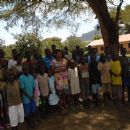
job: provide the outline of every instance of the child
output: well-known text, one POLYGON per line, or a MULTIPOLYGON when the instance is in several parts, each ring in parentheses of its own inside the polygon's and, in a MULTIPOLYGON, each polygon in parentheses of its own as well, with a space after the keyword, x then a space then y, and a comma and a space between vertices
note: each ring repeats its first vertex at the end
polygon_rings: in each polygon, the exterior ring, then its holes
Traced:
POLYGON ((13 67, 17 64, 17 60, 18 56, 17 54, 18 54, 16 49, 13 49, 12 52, 12 60, 11 58, 8 62, 8 67, 9 69, 13 67))
POLYGON ((79 66, 79 70, 80 84, 81 90, 83 101, 83 106, 86 107, 87 105, 87 100, 89 96, 90 91, 89 90, 89 69, 88 64, 85 63, 85 57, 82 57, 81 60, 81 64, 79 66))
POLYGON ((35 126, 35 122, 34 118, 35 120, 36 105, 34 99, 35 82, 35 81, 32 75, 30 74, 29 73, 29 65, 27 64, 23 64, 22 67, 23 73, 20 77, 19 79, 20 83, 20 87, 22 94, 22 99, 24 107, 25 117, 27 121, 27 127, 32 128, 36 127, 35 126))
POLYGON ((70 86, 71 93, 73 100, 74 105, 76 105, 78 102, 80 90, 79 78, 78 73, 78 67, 77 69, 76 65, 74 61, 71 61, 70 68, 68 70, 68 75, 70 86))
POLYGON ((0 129, 4 129, 6 125, 7 112, 6 111, 7 107, 7 103, 5 97, 6 97, 5 94, 4 87, 5 83, 3 81, 3 75, 1 67, 0 69, 0 129))
POLYGON ((130 105, 130 59, 128 59, 128 62, 126 68, 125 81, 125 85, 127 86, 128 98, 128 102, 130 105))
POLYGON ((57 106, 59 101, 59 98, 56 93, 55 84, 55 79, 53 75, 51 70, 49 70, 48 73, 49 78, 48 79, 49 87, 50 91, 49 100, 49 105, 53 106, 57 106))
POLYGON ((113 54, 111 64, 111 69, 110 69, 112 80, 112 96, 114 100, 115 105, 116 104, 120 102, 122 98, 122 89, 121 84, 122 86, 121 70, 121 65, 117 55, 115 54, 113 54))
POLYGON ((101 80, 103 92, 104 102, 105 103, 110 100, 111 85, 111 81, 110 70, 110 64, 106 59, 105 55, 102 54, 100 58, 100 61, 98 65, 98 70, 100 71, 101 75, 101 80))
POLYGON ((48 101, 49 91, 48 80, 48 76, 45 72, 44 74, 44 66, 42 63, 39 67, 39 72, 37 77, 39 85, 41 96, 42 103, 43 105, 45 101, 45 109, 47 113, 48 111, 48 104, 49 106, 48 101))
POLYGON ((126 79, 126 74, 128 66, 128 57, 126 55, 127 51, 126 48, 122 48, 121 50, 120 63, 121 61, 122 74, 121 72, 122 76, 122 100, 123 102, 125 100, 124 95, 125 87, 128 86, 128 85, 125 80, 127 80, 128 76, 128 74, 126 79))
POLYGON ((4 90, 5 80, 4 76, 5 77, 6 64, 4 63, 6 63, 5 60, 4 56, 4 52, 1 48, 0 51, 0 129, 3 129, 9 126, 7 124, 9 123, 7 109, 7 105, 5 91, 4 90))
POLYGON ((34 64, 32 64, 31 67, 30 71, 31 69, 31 73, 35 81, 35 87, 34 94, 34 98, 36 105, 36 119, 39 123, 40 119, 39 109, 40 101, 40 93, 39 86, 37 78, 38 74, 37 72, 36 65, 34 64))
POLYGON ((92 56, 91 59, 91 63, 89 65, 89 71, 90 77, 90 81, 92 92, 93 98, 94 106, 98 105, 98 100, 99 102, 98 98, 98 94, 100 86, 100 76, 101 76, 99 71, 98 68, 98 62, 96 60, 96 56, 92 56))
POLYGON ((19 55, 18 55, 16 68, 18 77, 20 77, 20 76, 22 73, 22 57, 19 55))
POLYGON ((8 109, 9 113, 9 117, 12 129, 13 130, 18 130, 18 123, 23 123, 24 121, 24 112, 23 105, 21 101, 20 93, 19 89, 19 85, 18 81, 15 80, 15 75, 13 70, 9 69, 7 72, 7 81, 5 87, 7 97, 8 109))

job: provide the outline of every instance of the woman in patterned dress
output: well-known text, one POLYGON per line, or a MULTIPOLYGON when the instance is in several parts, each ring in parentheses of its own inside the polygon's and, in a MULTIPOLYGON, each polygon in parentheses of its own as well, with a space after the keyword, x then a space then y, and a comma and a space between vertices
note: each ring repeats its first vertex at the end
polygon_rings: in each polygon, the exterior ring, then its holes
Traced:
POLYGON ((68 79, 68 70, 67 66, 68 64, 67 60, 62 57, 62 51, 58 49, 57 49, 56 53, 56 57, 52 62, 52 69, 55 77, 56 83, 56 89, 60 98, 60 102, 58 103, 60 103, 60 107, 62 108, 66 107, 66 95, 69 94, 69 90, 68 79))

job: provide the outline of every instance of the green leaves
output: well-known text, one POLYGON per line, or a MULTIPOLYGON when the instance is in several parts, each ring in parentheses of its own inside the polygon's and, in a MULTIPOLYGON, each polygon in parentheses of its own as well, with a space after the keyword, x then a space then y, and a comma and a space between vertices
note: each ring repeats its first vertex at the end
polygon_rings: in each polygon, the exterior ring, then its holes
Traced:
POLYGON ((87 44, 87 43, 82 41, 79 37, 74 36, 70 36, 70 38, 69 36, 65 42, 64 41, 64 45, 65 47, 66 45, 71 53, 73 49, 74 50, 76 45, 78 45, 82 48, 84 48, 87 44))
POLYGON ((82 17, 82 15, 86 14, 86 10, 88 9, 87 3, 86 5, 85 2, 70 0, 29 0, 5 0, 0 3, 0 19, 2 19, 8 21, 8 22, 7 26, 10 27, 17 25, 18 21, 21 20, 22 20, 25 25, 28 26, 35 26, 34 21, 35 21, 39 22, 40 26, 41 24, 43 28, 45 26, 48 27, 54 25, 57 27, 68 26, 70 26, 76 24, 76 23, 74 20, 77 18, 82 17))
POLYGON ((17 39, 16 44, 16 48, 22 57, 25 57, 26 52, 34 52, 32 51, 37 50, 40 54, 41 52, 41 48, 42 50, 41 46, 41 42, 40 38, 35 35, 36 34, 30 33, 32 34, 28 33, 30 34, 25 34, 21 35, 21 34, 16 37, 16 41, 17 39))

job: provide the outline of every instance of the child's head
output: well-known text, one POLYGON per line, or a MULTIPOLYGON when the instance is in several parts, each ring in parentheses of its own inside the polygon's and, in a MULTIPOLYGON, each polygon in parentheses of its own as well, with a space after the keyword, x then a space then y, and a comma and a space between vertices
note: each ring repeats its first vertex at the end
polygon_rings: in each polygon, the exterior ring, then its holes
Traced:
POLYGON ((57 49, 56 52, 56 59, 62 59, 63 54, 61 50, 59 49, 57 49))
POLYGON ((40 64, 38 67, 38 73, 42 75, 44 75, 45 71, 44 64, 40 64))
POLYGON ((16 60, 18 55, 17 51, 18 50, 14 49, 12 51, 13 60, 14 58, 16 60))
POLYGON ((76 64, 74 60, 73 59, 70 63, 70 68, 73 69, 75 68, 76 64))
POLYGON ((23 74, 28 75, 29 73, 29 64, 26 64, 26 63, 22 65, 22 68, 23 74))
POLYGON ((81 64, 83 65, 87 64, 86 63, 85 57, 82 57, 81 60, 81 64))
POLYGON ((54 44, 52 45, 51 46, 52 52, 55 52, 56 50, 56 45, 54 44))
POLYGON ((28 67, 30 67, 30 72, 31 74, 36 73, 36 64, 32 64, 28 67))
POLYGON ((101 54, 100 57, 100 62, 105 63, 106 62, 106 58, 104 54, 101 54))
POLYGON ((31 59, 31 53, 32 52, 28 51, 26 53, 25 51, 25 56, 27 59, 27 61, 30 61, 31 59))
POLYGON ((124 56, 125 56, 127 52, 126 48, 122 48, 121 51, 121 55, 124 56))
POLYGON ((117 61, 119 56, 118 55, 118 54, 113 53, 112 55, 112 59, 113 61, 117 61))
POLYGON ((17 65, 21 65, 22 61, 22 58, 19 54, 17 60, 17 65))
POLYGON ((48 48, 46 48, 45 51, 45 55, 47 56, 51 56, 51 50, 48 48))
POLYGON ((48 73, 47 71, 49 77, 53 75, 51 68, 49 71, 48 69, 48 73))
POLYGON ((32 75, 34 78, 35 80, 37 77, 38 73, 34 72, 36 73, 33 73, 32 75))
POLYGON ((8 82, 13 82, 15 79, 15 74, 13 69, 8 69, 6 73, 6 77, 8 82))

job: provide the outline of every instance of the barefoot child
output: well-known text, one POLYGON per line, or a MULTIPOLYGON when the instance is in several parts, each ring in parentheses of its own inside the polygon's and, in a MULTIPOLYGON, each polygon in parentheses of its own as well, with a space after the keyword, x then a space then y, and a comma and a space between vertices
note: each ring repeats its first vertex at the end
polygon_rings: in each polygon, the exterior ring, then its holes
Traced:
POLYGON ((79 66, 79 72, 80 82, 81 92, 83 100, 83 106, 85 107, 88 105, 87 102, 88 104, 87 100, 89 97, 90 92, 89 89, 89 69, 88 64, 85 63, 85 59, 83 56, 81 59, 81 64, 79 66))
POLYGON ((68 70, 68 76, 70 85, 70 89, 73 100, 74 105, 76 105, 78 102, 80 90, 79 78, 78 73, 78 69, 75 62, 73 61, 71 61, 70 64, 70 68, 68 70))
POLYGON ((24 112, 23 105, 21 101, 20 93, 19 89, 19 85, 18 81, 15 80, 15 75, 13 70, 9 69, 7 72, 7 81, 5 85, 5 89, 7 97, 8 108, 9 114, 10 123, 12 128, 12 130, 18 130, 18 123, 23 123, 24 121, 24 112))
POLYGON ((117 55, 115 54, 113 54, 111 64, 111 69, 110 69, 112 80, 112 96, 115 104, 120 103, 122 99, 122 86, 121 88, 122 84, 121 69, 121 64, 119 60, 117 55))
POLYGON ((49 91, 48 80, 48 76, 44 71, 44 66, 42 63, 40 66, 39 64, 39 69, 38 76, 37 77, 40 90, 41 96, 42 104, 43 106, 45 103, 45 108, 44 108, 46 112, 46 114, 47 114, 49 107, 48 109, 49 105, 48 101, 49 91))
POLYGON ((20 88, 22 95, 22 100, 24 107, 25 116, 27 123, 27 127, 32 128, 36 127, 35 126, 35 119, 36 105, 34 99, 35 82, 35 81, 32 75, 30 74, 29 73, 29 66, 26 62, 26 64, 23 64, 22 67, 23 73, 20 77, 19 79, 20 83, 20 88))
POLYGON ((97 63, 96 58, 97 57, 93 56, 91 58, 91 63, 89 65, 89 71, 90 77, 90 81, 92 92, 93 98, 94 106, 98 105, 99 101, 98 96, 100 85, 100 77, 101 79, 100 75, 101 76, 99 71, 98 68, 98 61, 97 63))
POLYGON ((7 124, 6 120, 8 116, 7 113, 7 103, 6 99, 4 85, 5 87, 5 82, 3 80, 3 70, 0 66, 0 130, 6 128, 6 122, 7 124))
POLYGON ((7 124, 9 123, 7 109, 8 109, 7 106, 7 102, 5 92, 4 85, 5 87, 5 77, 4 79, 5 75, 6 65, 7 65, 5 61, 4 55, 6 54, 4 52, 1 48, 0 51, 0 130, 5 129, 9 126, 7 124))
POLYGON ((33 64, 29 67, 31 67, 31 73, 35 81, 35 87, 34 94, 34 98, 36 105, 36 121, 39 122, 40 120, 39 106, 40 104, 40 93, 38 81, 37 77, 38 75, 37 71, 37 67, 36 64, 33 64))
POLYGON ((102 54, 100 57, 100 62, 98 64, 98 70, 100 71, 101 75, 101 80, 103 92, 104 102, 105 103, 110 101, 110 99, 111 95, 110 97, 111 89, 111 83, 110 68, 110 62, 107 61, 105 55, 102 54))

